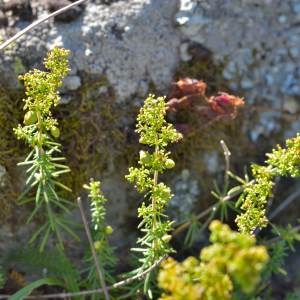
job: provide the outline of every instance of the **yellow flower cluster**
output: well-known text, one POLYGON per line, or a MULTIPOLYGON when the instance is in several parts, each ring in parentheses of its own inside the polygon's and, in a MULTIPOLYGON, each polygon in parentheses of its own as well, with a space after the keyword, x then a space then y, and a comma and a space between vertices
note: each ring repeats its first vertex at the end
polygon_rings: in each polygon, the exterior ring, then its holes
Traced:
POLYGON ((231 299, 233 291, 237 289, 246 294, 251 293, 259 282, 261 272, 265 266, 269 258, 266 248, 262 246, 255 246, 255 237, 233 231, 228 226, 223 224, 219 221, 215 220, 210 225, 211 234, 210 239, 213 245, 203 248, 200 254, 200 260, 193 257, 189 257, 181 263, 177 262, 173 259, 169 258, 162 263, 162 268, 159 273, 158 280, 159 286, 165 291, 159 300, 227 300, 231 299))

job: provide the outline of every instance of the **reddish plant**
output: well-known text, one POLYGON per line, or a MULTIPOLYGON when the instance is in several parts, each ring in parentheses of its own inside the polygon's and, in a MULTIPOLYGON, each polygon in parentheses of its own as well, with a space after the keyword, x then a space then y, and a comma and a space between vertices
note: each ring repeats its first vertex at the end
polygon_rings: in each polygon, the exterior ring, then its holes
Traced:
MULTIPOLYGON (((234 119, 237 115, 237 109, 245 103, 243 99, 224 92, 220 92, 216 95, 208 97, 206 95, 206 84, 204 81, 190 78, 183 78, 174 83, 167 104, 167 111, 172 112, 177 112, 186 109, 190 110, 203 120, 203 123, 212 122, 222 119, 234 119)), ((178 127, 178 130, 184 134, 187 134, 191 129, 188 124, 175 124, 175 127, 178 127)))

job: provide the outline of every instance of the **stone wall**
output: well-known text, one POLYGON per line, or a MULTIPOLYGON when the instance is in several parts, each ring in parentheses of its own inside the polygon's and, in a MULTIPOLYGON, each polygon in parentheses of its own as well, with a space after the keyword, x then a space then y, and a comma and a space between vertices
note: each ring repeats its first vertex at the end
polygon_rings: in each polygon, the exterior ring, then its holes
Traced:
MULTIPOLYGON (((188 204, 182 207, 206 207, 212 181, 215 175, 223 171, 224 165, 219 140, 224 139, 232 150, 232 167, 239 171, 252 160, 260 162, 264 159, 263 152, 299 131, 300 71, 300 26, 300 8, 298 0, 265 0, 261 1, 247 0, 221 1, 165 0, 90 1, 67 14, 43 24, 22 37, 0 54, 1 122, 5 128, 14 126, 22 120, 20 108, 23 90, 16 77, 34 67, 40 67, 46 52, 56 46, 64 47, 73 51, 70 59, 71 71, 61 90, 62 102, 56 112, 62 127, 61 141, 73 171, 83 176, 66 179, 75 190, 74 199, 80 192, 82 183, 90 176, 104 180, 103 187, 113 204, 109 208, 109 214, 118 228, 132 221, 132 228, 137 224, 134 219, 136 204, 133 199, 140 199, 124 181, 127 163, 134 163, 134 156, 138 151, 137 138, 134 133, 134 119, 143 100, 149 91, 160 95, 168 94, 172 83, 180 76, 205 79, 214 92, 221 90, 237 94, 245 98, 245 107, 239 118, 225 124, 221 123, 207 129, 201 127, 179 147, 177 158, 183 160, 178 164, 177 175, 171 174, 168 180, 178 193, 173 206, 174 210, 179 209, 187 194, 188 204), (20 113, 11 115, 15 110, 20 113)), ((2 12, 0 16, 0 33, 3 41, 41 16, 71 1, 32 1, 20 0, 16 1, 2 1, 2 12)), ((10 195, 12 200, 21 187, 20 171, 16 171, 14 164, 24 153, 22 146, 13 141, 0 144, 1 179, 7 177, 5 183, 12 187, 10 195), (16 156, 11 162, 5 154, 12 146, 22 148, 15 151, 16 156)), ((1 140, 14 140, 11 131, 0 131, 1 140)), ((13 205, 15 217, 22 220, 20 210, 13 205)), ((6 197, 1 203, 8 203, 6 197)))

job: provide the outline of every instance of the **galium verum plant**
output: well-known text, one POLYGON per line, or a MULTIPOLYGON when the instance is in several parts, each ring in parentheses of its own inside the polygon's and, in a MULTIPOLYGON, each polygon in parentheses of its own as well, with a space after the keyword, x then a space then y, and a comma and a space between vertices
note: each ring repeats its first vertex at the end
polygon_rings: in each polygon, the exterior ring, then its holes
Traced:
POLYGON ((176 142, 182 138, 182 135, 174 129, 172 124, 170 124, 165 120, 166 108, 165 98, 161 97, 155 98, 154 94, 148 96, 137 118, 136 132, 140 134, 140 143, 148 146, 152 151, 144 149, 140 151, 139 156, 138 167, 129 167, 129 173, 126 177, 128 181, 135 184, 136 189, 140 192, 145 193, 146 199, 138 209, 138 216, 142 219, 138 227, 145 235, 136 242, 141 246, 132 250, 143 253, 143 258, 139 259, 142 264, 141 269, 147 268, 171 250, 168 244, 171 237, 168 233, 171 229, 172 222, 168 220, 163 211, 172 196, 170 188, 162 182, 159 182, 159 175, 167 169, 173 168, 175 164, 166 148, 168 144, 176 142))
POLYGON ((70 192, 70 189, 61 183, 58 178, 62 174, 70 171, 68 167, 63 163, 66 158, 59 156, 61 146, 56 140, 60 134, 57 120, 52 116, 51 109, 57 105, 60 98, 58 94, 57 89, 62 85, 62 81, 69 71, 68 60, 69 51, 64 49, 54 48, 47 56, 44 62, 45 67, 49 71, 42 71, 35 69, 19 77, 24 81, 26 98, 23 100, 25 113, 23 125, 19 124, 14 130, 17 138, 25 141, 31 149, 30 152, 24 161, 18 164, 27 167, 26 174, 27 178, 25 191, 22 195, 23 203, 31 202, 35 202, 35 207, 28 220, 29 223, 37 213, 45 215, 45 221, 32 237, 31 242, 35 241, 40 235, 41 239, 40 250, 44 249, 51 234, 55 234, 60 248, 64 247, 61 235, 61 229, 73 234, 64 218, 60 217, 59 212, 68 212, 71 203, 60 197, 57 192, 58 189, 64 189, 70 192))
POLYGON ((271 153, 266 154, 268 158, 266 161, 266 166, 263 166, 252 164, 252 173, 254 180, 245 189, 238 201, 238 205, 241 205, 242 213, 236 217, 236 222, 240 232, 251 234, 253 234, 256 228, 262 228, 267 226, 268 222, 266 215, 266 204, 272 192, 274 184, 274 178, 277 176, 288 176, 295 178, 300 176, 300 136, 298 133, 295 137, 286 140, 286 148, 283 148, 277 144, 277 148, 273 149, 271 153))
MULTIPOLYGON (((92 227, 92 234, 94 242, 94 247, 97 253, 98 258, 102 268, 104 272, 105 280, 111 283, 114 281, 112 276, 110 274, 112 270, 116 263, 115 257, 113 254, 113 250, 109 243, 108 237, 113 233, 113 228, 105 222, 106 213, 105 204, 107 201, 101 190, 101 185, 99 181, 94 181, 92 178, 89 183, 83 186, 88 192, 88 196, 90 200, 90 204, 92 227)), ((97 288, 99 283, 99 278, 98 280, 96 269, 94 264, 92 264, 87 273, 87 282, 91 288, 97 288)), ((90 264, 93 260, 92 253, 89 252, 87 260, 90 264)))

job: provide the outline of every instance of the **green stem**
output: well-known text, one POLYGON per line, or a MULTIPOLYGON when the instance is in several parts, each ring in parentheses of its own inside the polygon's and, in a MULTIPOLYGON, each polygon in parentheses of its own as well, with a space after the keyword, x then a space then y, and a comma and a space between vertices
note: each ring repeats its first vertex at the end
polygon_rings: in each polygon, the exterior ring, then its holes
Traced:
POLYGON ((41 114, 38 110, 36 113, 37 115, 38 125, 37 123, 38 131, 38 148, 41 148, 42 144, 41 143, 41 139, 42 127, 42 123, 41 114))
MULTIPOLYGON (((155 232, 157 225, 157 218, 155 210, 156 210, 156 201, 155 196, 154 198, 152 194, 152 209, 153 213, 152 220, 152 231, 155 232)), ((158 171, 154 171, 153 182, 153 189, 157 186, 158 180, 158 171)), ((154 250, 154 252, 157 247, 157 243, 156 236, 153 241, 152 246, 154 250)), ((157 157, 159 148, 156 145, 155 150, 155 157, 157 157)))
POLYGON ((196 216, 191 220, 189 220, 185 222, 175 229, 172 234, 174 236, 178 234, 189 227, 193 222, 194 220, 198 220, 207 215, 212 211, 216 209, 218 205, 216 204, 209 207, 205 210, 196 216))

